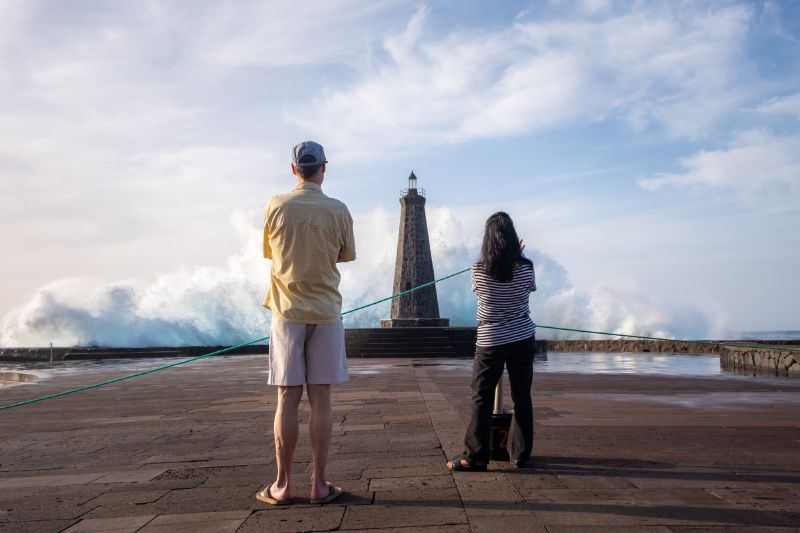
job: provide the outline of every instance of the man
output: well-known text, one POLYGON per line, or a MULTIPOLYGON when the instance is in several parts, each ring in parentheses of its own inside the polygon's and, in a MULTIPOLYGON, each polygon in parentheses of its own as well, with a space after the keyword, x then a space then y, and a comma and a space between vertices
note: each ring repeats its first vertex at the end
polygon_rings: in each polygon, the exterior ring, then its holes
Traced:
POLYGON ((263 246, 264 257, 272 260, 270 283, 264 304, 272 313, 269 359, 269 384, 278 386, 278 401, 274 423, 277 479, 255 496, 261 501, 274 505, 287 505, 293 502, 291 466, 299 431, 298 409, 305 385, 311 409, 309 428, 312 451, 310 503, 328 503, 343 494, 341 489, 326 482, 325 472, 332 432, 331 385, 348 380, 343 326, 341 316, 341 296, 338 290, 340 276, 336 263, 354 261, 356 256, 351 215, 344 203, 323 194, 322 189, 327 163, 322 145, 312 141, 306 141, 295 146, 292 152, 292 171, 298 182, 292 192, 271 198, 266 210, 263 246))

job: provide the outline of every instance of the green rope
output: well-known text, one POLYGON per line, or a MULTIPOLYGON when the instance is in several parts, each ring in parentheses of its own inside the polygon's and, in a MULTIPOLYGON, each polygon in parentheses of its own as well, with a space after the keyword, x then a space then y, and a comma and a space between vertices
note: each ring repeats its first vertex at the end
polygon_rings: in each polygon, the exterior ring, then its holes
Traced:
POLYGON ((219 350, 177 362, 153 368, 143 371, 104 381, 73 389, 12 404, 1 406, 0 411, 13 408, 40 402, 46 400, 96 388, 129 379, 189 363, 194 361, 234 350, 238 348, 254 344, 268 339, 269 337, 259 339, 255 340, 219 350))
POLYGON ((771 346, 719 341, 699 340, 672 339, 668 338, 634 335, 569 328, 535 324, 537 328, 601 335, 630 338, 646 340, 664 341, 680 343, 702 344, 709 345, 730 347, 766 349, 777 351, 786 351, 793 352, 800 351, 800 348, 795 348, 771 346))
POLYGON ((409 293, 435 284, 439 282, 462 274, 471 270, 471 267, 470 267, 430 282, 425 283, 405 291, 399 293, 365 305, 351 309, 342 313, 342 316, 370 307, 389 300, 394 299, 409 293))
MULTIPOLYGON (((32 404, 51 399, 97 388, 111 384, 182 365, 205 358, 232 351, 236 349, 268 340, 269 336, 265 337, 191 358, 162 366, 81 387, 8 405, 0 406, 0 411, 32 404)), ((342 316, 394 299, 464 273, 472 269, 468 268, 412 288, 393 295, 353 309, 343 312, 342 316)))

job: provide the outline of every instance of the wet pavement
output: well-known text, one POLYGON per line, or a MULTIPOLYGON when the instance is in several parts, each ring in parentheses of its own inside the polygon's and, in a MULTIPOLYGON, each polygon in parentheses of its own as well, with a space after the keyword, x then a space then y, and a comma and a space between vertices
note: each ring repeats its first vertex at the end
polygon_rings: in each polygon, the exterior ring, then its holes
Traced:
MULTIPOLYGON (((742 377, 721 372, 710 359, 691 359, 700 370, 689 371, 675 359, 640 359, 617 364, 591 353, 560 359, 553 353, 547 363, 537 362, 534 389, 536 432, 534 469, 517 470, 504 463, 491 463, 488 473, 449 473, 444 461, 461 451, 471 363, 464 360, 351 360, 351 381, 334 389, 334 436, 328 476, 348 492, 335 505, 310 505, 306 499, 309 450, 306 430, 302 431, 295 466, 300 502, 287 508, 272 508, 253 499, 253 494, 274 477, 272 422, 275 394, 266 386, 265 357, 239 356, 204 360, 97 389, 0 413, 0 531, 456 531, 647 531, 797 531, 800 526, 800 380, 742 377)), ((151 360, 24 370, 40 376, 35 382, 0 387, 2 405, 159 365, 151 360)))

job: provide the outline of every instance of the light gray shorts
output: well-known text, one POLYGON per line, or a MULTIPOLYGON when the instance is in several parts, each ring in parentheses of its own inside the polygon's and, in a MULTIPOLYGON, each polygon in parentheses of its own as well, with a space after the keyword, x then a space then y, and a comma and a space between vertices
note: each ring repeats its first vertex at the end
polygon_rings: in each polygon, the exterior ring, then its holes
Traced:
POLYGON ((273 316, 271 323, 271 334, 269 342, 269 373, 268 385, 293 386, 307 384, 333 384, 348 381, 348 373, 345 346, 344 330, 342 321, 328 324, 316 324, 290 323, 273 316))

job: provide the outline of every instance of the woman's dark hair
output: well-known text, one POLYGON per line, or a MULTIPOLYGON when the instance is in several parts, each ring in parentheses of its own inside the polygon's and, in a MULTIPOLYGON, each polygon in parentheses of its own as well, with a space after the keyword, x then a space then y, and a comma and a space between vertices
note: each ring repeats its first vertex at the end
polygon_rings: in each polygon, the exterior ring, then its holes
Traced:
MULTIPOLYGON (((315 164, 313 165, 302 166, 298 165, 296 167, 298 172, 303 179, 307 179, 315 175, 318 171, 321 168, 322 164, 315 164)), ((298 161, 298 163, 309 163, 317 161, 315 157, 307 154, 301 157, 298 161)))
POLYGON ((532 262, 523 255, 520 243, 511 218, 506 212, 497 212, 487 218, 479 262, 490 276, 500 282, 512 281, 514 268, 520 264, 532 265, 532 262))

